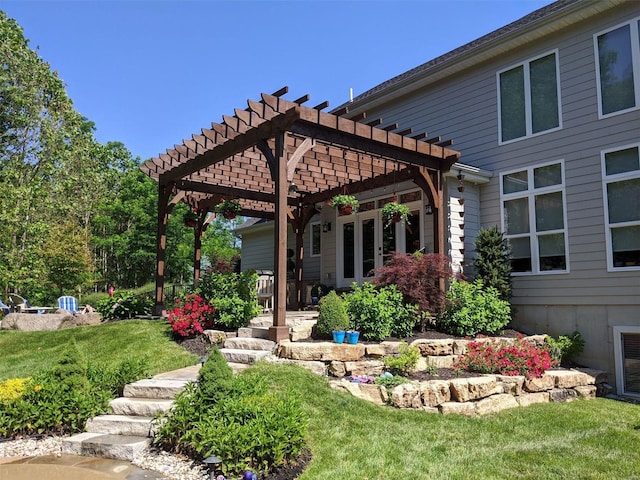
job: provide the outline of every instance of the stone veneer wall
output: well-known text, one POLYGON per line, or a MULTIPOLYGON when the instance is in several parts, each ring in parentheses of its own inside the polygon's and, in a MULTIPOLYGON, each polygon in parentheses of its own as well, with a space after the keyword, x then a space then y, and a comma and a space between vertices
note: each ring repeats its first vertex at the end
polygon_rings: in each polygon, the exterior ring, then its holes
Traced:
MULTIPOLYGON (((550 370, 540 378, 528 379, 522 376, 485 375, 476 377, 447 380, 414 381, 397 386, 389 393, 385 387, 373 384, 354 383, 341 377, 352 375, 380 375, 384 370, 383 356, 398 353, 399 342, 382 342, 378 344, 364 344, 350 345, 325 342, 296 342, 284 341, 278 346, 277 355, 281 360, 299 363, 317 373, 332 377, 331 386, 349 392, 355 396, 381 405, 390 404, 399 408, 418 409, 429 412, 447 414, 479 415, 496 412, 505 409, 537 403, 571 401, 579 398, 586 399, 594 398, 599 390, 607 392, 606 373, 590 369, 550 370)), ((417 370, 423 370, 431 366, 439 368, 451 368, 456 358, 465 352, 469 340, 455 339, 420 339, 411 343, 419 348, 421 356, 417 370)), ((545 336, 524 337, 538 345, 544 341, 545 336)), ((508 342, 514 339, 500 339, 508 342)), ((497 339, 480 339, 488 341, 497 339)))

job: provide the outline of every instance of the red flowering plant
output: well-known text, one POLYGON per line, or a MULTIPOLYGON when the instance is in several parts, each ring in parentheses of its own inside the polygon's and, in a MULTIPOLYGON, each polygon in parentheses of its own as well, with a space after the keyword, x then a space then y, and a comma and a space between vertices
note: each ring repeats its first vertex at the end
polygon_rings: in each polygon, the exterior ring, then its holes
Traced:
POLYGON ((175 333, 182 337, 188 337, 203 333, 204 329, 211 328, 214 324, 214 318, 215 308, 200 296, 195 294, 188 294, 185 299, 180 299, 176 300, 175 307, 168 312, 168 320, 172 327, 175 333))
POLYGON ((513 342, 491 340, 470 342, 467 346, 466 353, 459 357, 453 367, 459 372, 464 371, 472 371, 482 373, 497 373, 510 376, 523 375, 528 378, 541 377, 546 370, 556 366, 556 362, 551 356, 547 348, 538 346, 520 337, 513 342))

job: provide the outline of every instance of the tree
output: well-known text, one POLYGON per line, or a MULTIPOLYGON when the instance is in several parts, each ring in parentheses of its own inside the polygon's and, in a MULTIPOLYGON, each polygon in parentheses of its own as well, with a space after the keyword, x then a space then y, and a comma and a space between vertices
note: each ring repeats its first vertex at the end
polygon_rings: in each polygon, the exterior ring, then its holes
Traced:
POLYGON ((477 254, 473 264, 476 270, 476 278, 482 280, 482 283, 485 288, 492 287, 498 291, 500 299, 508 301, 511 297, 512 288, 511 281, 511 273, 510 252, 507 242, 504 238, 503 233, 499 231, 497 226, 487 228, 481 228, 474 242, 477 254))

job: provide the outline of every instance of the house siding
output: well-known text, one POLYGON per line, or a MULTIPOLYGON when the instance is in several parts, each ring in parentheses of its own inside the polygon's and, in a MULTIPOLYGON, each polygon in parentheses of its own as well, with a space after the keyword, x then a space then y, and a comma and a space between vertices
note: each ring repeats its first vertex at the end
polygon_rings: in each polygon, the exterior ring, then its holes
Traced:
MULTIPOLYGON (((513 276, 515 325, 528 333, 541 332, 557 335, 580 331, 586 341, 586 352, 580 360, 594 367, 614 371, 613 325, 640 325, 640 271, 607 271, 601 160, 600 152, 605 149, 640 142, 640 109, 598 120, 598 103, 593 35, 638 16, 637 2, 628 2, 620 6, 560 30, 540 40, 503 53, 496 59, 479 64, 465 71, 367 111, 368 118, 383 118, 385 124, 396 122, 403 128, 411 127, 417 132, 423 131, 455 140, 454 148, 462 152, 461 162, 494 172, 491 182, 478 187, 479 217, 475 226, 472 216, 465 212, 465 260, 470 264, 473 256, 473 239, 479 226, 501 225, 500 202, 500 172, 558 160, 564 161, 568 261, 566 273, 513 276), (498 145, 498 108, 496 72, 551 51, 558 53, 562 129, 498 145)), ((472 191, 464 191, 465 207, 473 211, 472 191)), ((450 249, 454 253, 458 246, 454 238, 450 238, 450 249)), ((457 193, 450 183, 448 192, 450 199, 457 193)), ((450 233, 457 234, 449 222, 450 233)), ((451 216, 456 216, 454 201, 451 216)))

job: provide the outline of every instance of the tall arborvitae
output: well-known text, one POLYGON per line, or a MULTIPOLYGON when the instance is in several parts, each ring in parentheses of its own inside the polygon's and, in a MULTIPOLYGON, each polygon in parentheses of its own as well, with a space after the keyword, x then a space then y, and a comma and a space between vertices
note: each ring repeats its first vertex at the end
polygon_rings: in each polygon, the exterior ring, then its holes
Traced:
POLYGON ((481 279, 485 287, 493 287, 497 289, 501 299, 509 301, 512 294, 510 253, 507 241, 503 238, 503 233, 498 230, 497 226, 487 228, 481 228, 474 242, 477 256, 473 263, 476 270, 476 278, 481 279))

